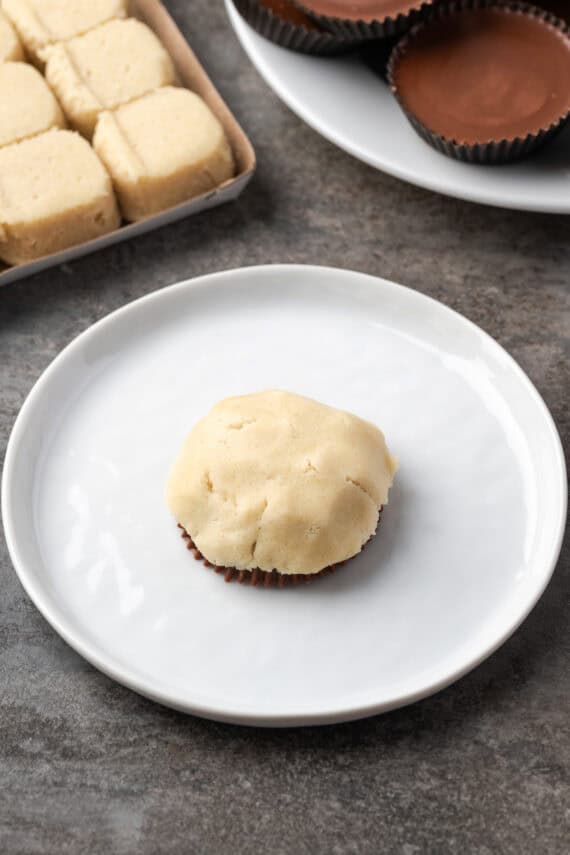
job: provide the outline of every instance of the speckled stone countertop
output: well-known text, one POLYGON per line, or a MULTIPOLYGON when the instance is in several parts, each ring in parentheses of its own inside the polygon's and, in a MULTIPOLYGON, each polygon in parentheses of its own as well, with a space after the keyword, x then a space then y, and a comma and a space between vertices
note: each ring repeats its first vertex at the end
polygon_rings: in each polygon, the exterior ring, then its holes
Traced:
MULTIPOLYGON (((166 710, 110 681, 75 654, 44 621, 21 589, 2 540, 0 546, 0 847, 1 855, 100 855, 180 853, 226 855, 335 855, 373 853, 491 855, 566 855, 570 838, 570 565, 567 545, 547 594, 512 639, 477 670, 437 696, 400 711, 347 725, 285 731, 259 731, 207 722, 166 710)), ((376 172, 329 145, 292 115, 257 76, 229 28, 221 0, 168 0, 170 9, 254 142, 260 163, 255 180, 239 201, 0 290, 0 459, 18 410, 34 381, 65 344, 103 315, 130 300, 184 278, 225 268, 268 262, 310 262, 350 268, 390 278, 444 301, 484 328, 514 355, 543 395, 569 448, 570 219, 483 208, 427 193, 376 172)))

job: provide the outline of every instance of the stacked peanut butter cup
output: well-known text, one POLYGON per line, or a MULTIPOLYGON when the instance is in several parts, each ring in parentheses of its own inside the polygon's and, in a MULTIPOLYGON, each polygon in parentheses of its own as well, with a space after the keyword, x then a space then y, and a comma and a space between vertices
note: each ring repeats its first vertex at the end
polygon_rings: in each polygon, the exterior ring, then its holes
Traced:
POLYGON ((446 156, 472 163, 499 164, 525 157, 551 139, 570 118, 570 4, 554 0, 539 0, 536 6, 514 0, 344 0, 233 0, 239 12, 257 32, 284 48, 320 56, 356 51, 388 84, 411 125, 424 140, 446 156))

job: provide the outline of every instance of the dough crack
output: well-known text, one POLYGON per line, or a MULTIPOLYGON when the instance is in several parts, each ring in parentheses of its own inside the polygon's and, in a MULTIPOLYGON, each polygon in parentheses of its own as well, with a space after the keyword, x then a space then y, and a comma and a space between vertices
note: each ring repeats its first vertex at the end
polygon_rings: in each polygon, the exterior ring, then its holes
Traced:
POLYGON ((358 480, 354 479, 349 476, 345 477, 346 482, 351 484, 361 491, 364 494, 374 503, 375 507, 377 507, 377 503, 372 496, 368 491, 358 480))
POLYGON ((246 426, 255 423, 257 419, 246 419, 240 422, 230 423, 227 427, 228 430, 241 430, 246 426))
POLYGON ((264 505, 259 518, 256 536, 251 547, 251 559, 253 560, 255 557, 255 553, 258 543, 261 531, 262 525, 262 520, 266 510, 268 506, 268 500, 264 498, 264 505))

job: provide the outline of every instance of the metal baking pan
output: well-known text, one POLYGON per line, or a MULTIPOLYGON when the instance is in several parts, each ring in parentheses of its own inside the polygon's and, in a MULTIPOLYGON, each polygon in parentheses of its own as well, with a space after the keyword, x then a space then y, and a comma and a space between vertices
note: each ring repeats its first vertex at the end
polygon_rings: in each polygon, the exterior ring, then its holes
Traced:
POLYGON ((56 266, 113 244, 150 231, 175 221, 236 199, 250 181, 256 166, 255 153, 248 138, 214 86, 184 37, 162 3, 157 0, 132 0, 129 13, 144 22, 153 30, 172 57, 181 84, 200 95, 222 123, 232 147, 236 163, 236 176, 215 189, 141 221, 123 225, 111 233, 30 262, 10 267, 0 265, 0 285, 4 285, 52 266, 56 266))

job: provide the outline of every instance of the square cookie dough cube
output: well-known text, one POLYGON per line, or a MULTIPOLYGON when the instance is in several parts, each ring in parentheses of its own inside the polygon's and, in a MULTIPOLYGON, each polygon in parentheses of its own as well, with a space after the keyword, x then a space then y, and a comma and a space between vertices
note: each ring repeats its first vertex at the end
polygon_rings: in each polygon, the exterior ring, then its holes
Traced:
POLYGON ((46 79, 56 94, 70 123, 88 138, 92 136, 98 115, 102 110, 114 108, 159 87, 174 82, 176 76, 172 61, 159 40, 147 26, 135 19, 110 21, 82 36, 47 48, 46 79))
POLYGON ((120 219, 110 179, 104 167, 91 147, 79 134, 66 130, 51 130, 32 138, 0 149, 0 258, 10 264, 19 264, 41 257, 102 235, 118 227, 120 219))
POLYGON ((18 61, 24 59, 24 54, 22 46, 15 30, 9 20, 0 9, 0 63, 8 61, 18 61))
POLYGON ((0 147, 19 141, 55 127, 65 127, 65 121, 60 107, 41 74, 31 65, 20 62, 7 62, 0 65, 0 147))
POLYGON ((98 25, 115 18, 125 18, 127 13, 127 0, 3 0, 3 9, 12 22, 19 35, 30 58, 38 67, 43 68, 45 48, 51 44, 69 39, 86 32, 98 25))
POLYGON ((133 221, 142 219, 214 188, 234 175, 234 158, 222 125, 200 97, 185 89, 165 86, 111 112, 105 112, 100 116, 93 142, 95 149, 108 169, 113 181, 124 217, 133 221))

